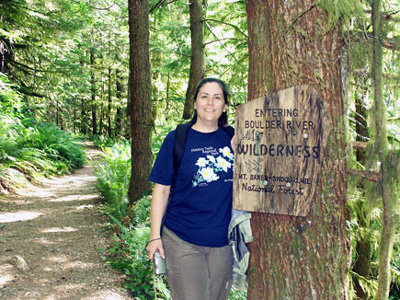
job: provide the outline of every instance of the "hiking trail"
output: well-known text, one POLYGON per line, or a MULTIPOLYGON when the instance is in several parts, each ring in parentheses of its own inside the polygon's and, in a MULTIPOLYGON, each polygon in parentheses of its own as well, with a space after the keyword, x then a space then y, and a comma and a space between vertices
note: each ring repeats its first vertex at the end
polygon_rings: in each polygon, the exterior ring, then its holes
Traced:
MULTIPOLYGON (((16 194, 0 196, 0 299, 7 300, 37 299, 46 300, 60 299, 89 300, 122 300, 131 299, 126 290, 122 287, 125 277, 121 272, 112 269, 102 258, 102 252, 111 242, 112 232, 107 229, 108 219, 99 213, 96 207, 100 202, 100 196, 95 187, 96 179, 92 166, 86 163, 83 168, 77 170, 69 175, 44 179, 40 185, 26 187, 18 190, 16 194)), ((88 160, 95 160, 100 152, 90 143, 85 143, 88 160)))

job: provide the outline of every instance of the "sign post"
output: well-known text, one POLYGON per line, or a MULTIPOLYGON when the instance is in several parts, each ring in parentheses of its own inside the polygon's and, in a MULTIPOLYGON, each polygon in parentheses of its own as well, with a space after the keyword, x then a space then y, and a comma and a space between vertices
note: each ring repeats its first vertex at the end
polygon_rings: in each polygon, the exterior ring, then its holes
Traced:
POLYGON ((233 208, 240 210, 299 216, 306 216, 310 211, 319 180, 323 154, 325 150, 330 129, 319 95, 311 86, 301 85, 284 90, 271 95, 253 100, 241 105, 236 112, 236 139, 233 196, 233 208))

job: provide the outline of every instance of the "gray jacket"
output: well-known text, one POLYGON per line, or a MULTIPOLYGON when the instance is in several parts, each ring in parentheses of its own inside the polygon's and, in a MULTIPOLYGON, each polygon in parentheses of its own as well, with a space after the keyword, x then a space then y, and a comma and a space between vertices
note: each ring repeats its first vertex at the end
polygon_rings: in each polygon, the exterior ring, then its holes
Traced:
POLYGON ((243 289, 247 288, 247 271, 249 262, 250 254, 246 244, 253 241, 253 237, 250 222, 251 217, 251 213, 246 211, 241 211, 232 209, 232 215, 229 227, 228 234, 228 239, 233 251, 233 283, 235 287, 239 289, 243 289))

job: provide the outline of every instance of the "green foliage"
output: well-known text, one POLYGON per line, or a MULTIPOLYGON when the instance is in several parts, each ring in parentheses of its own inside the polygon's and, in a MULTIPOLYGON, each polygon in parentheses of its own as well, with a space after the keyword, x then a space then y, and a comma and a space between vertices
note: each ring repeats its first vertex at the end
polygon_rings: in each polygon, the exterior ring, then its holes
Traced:
POLYGON ((4 115, 22 118, 21 110, 23 106, 22 96, 12 88, 16 88, 8 79, 4 74, 0 73, 0 112, 4 115))
POLYGON ((120 220, 127 214, 129 200, 128 202, 127 194, 129 186, 129 181, 131 169, 130 156, 131 158, 129 141, 122 141, 110 147, 106 147, 104 150, 105 154, 103 160, 93 165, 97 176, 97 186, 106 204, 106 208, 107 213, 120 220))
POLYGON ((327 25, 326 31, 327 31, 334 26, 341 20, 342 20, 344 24, 349 24, 351 19, 358 15, 362 15, 363 9, 362 2, 359 0, 319 0, 317 3, 318 6, 320 6, 326 10, 328 16, 327 25))
POLYGON ((104 150, 109 147, 111 147, 115 144, 119 142, 122 139, 118 138, 112 138, 102 135, 94 135, 90 137, 96 147, 102 150, 104 150))
POLYGON ((131 208, 133 211, 133 216, 132 216, 130 225, 133 226, 141 226, 145 225, 146 226, 150 226, 150 214, 151 198, 149 197, 144 197, 138 201, 134 204, 133 208, 131 208))
POLYGON ((137 202, 135 207, 132 211, 135 226, 132 224, 122 224, 120 220, 109 214, 109 216, 116 228, 117 235, 113 238, 113 242, 106 254, 106 259, 112 267, 122 271, 128 278, 124 286, 128 288, 134 299, 169 299, 169 293, 165 278, 153 275, 152 262, 147 259, 145 250, 146 244, 149 238, 150 229, 149 224, 149 212, 150 202, 147 197, 144 197, 137 202))
MULTIPOLYGON (((0 163, 7 169, 12 168, 17 170, 26 175, 30 180, 44 175, 59 174, 63 174, 71 170, 81 167, 86 159, 85 153, 82 147, 73 136, 58 129, 55 125, 48 123, 24 124, 18 119, 14 119, 0 114, 0 122, 1 126, 0 135, 0 163)), ((8 185, 13 185, 10 181, 8 185)), ((9 178, 7 181, 13 180, 9 178)))
POLYGON ((114 268, 121 270, 127 275, 129 279, 125 285, 131 292, 136 299, 154 299, 155 294, 152 286, 153 276, 151 263, 148 259, 143 259, 142 254, 149 236, 149 227, 144 226, 135 228, 130 230, 120 223, 120 221, 111 215, 109 215, 119 231, 119 235, 114 237, 112 246, 108 249, 107 258, 108 263, 114 268))
POLYGON ((172 122, 169 124, 163 124, 162 121, 157 121, 156 128, 157 134, 154 135, 152 139, 152 151, 155 156, 156 157, 166 136, 169 132, 175 128, 178 123, 179 122, 172 122))
POLYGON ((43 151, 45 157, 54 161, 57 162, 57 168, 61 173, 65 173, 67 170, 74 169, 81 167, 85 161, 86 157, 83 148, 77 144, 78 140, 69 133, 61 130, 58 127, 51 123, 45 123, 41 122, 39 123, 28 121, 24 127, 17 145, 20 148, 34 148, 43 151))
POLYGON ((233 287, 231 291, 228 299, 231 300, 243 300, 247 299, 247 291, 245 290, 235 289, 235 287, 233 287))
POLYGON ((26 177, 31 180, 38 179, 39 177, 54 174, 63 174, 71 170, 81 167, 85 161, 86 157, 82 146, 78 144, 78 140, 72 135, 61 130, 53 124, 47 123, 37 122, 30 118, 30 113, 25 110, 26 106, 23 102, 20 94, 14 90, 14 86, 8 83, 7 78, 2 75, 0 79, 0 171, 0 190, 5 188, 10 189, 21 183, 21 177, 26 177))

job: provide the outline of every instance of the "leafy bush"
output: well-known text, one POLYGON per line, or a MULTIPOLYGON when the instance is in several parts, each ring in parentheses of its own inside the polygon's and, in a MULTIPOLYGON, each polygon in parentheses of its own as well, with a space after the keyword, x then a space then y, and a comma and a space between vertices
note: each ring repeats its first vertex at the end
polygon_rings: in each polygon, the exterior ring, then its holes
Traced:
POLYGON ((122 140, 119 138, 112 138, 101 135, 94 135, 89 138, 91 139, 96 147, 102 150, 106 149, 107 147, 111 147, 115 144, 120 142, 122 140))
POLYGON ((107 213, 120 220, 127 214, 128 204, 129 203, 127 195, 129 186, 130 173, 131 169, 130 164, 130 146, 127 140, 104 149, 104 159, 94 165, 94 167, 97 177, 97 187, 105 201, 105 209, 107 213))
POLYGON ((30 117, 19 93, 15 91, 4 75, 0 73, 0 188, 0 193, 12 189, 21 183, 21 176, 30 180, 34 180, 42 176, 53 174, 63 174, 73 169, 81 167, 85 161, 86 157, 83 148, 78 144, 78 140, 72 135, 61 130, 53 124, 37 122, 30 117))
POLYGON ((153 273, 151 263, 145 256, 144 250, 149 237, 150 228, 144 224, 133 228, 130 230, 117 219, 110 215, 110 217, 117 227, 118 235, 114 237, 112 246, 108 249, 106 258, 108 262, 112 267, 120 270, 126 274, 128 279, 125 285, 135 299, 154 299, 157 293, 157 299, 166 299, 168 291, 166 284, 165 279, 156 277, 153 273), (157 280, 157 285, 153 284, 157 280))
POLYGON ((35 148, 43 151, 46 157, 57 163, 57 167, 64 170, 75 169, 81 167, 84 163, 86 159, 85 153, 83 148, 77 144, 77 139, 70 134, 61 130, 55 125, 51 123, 34 123, 33 127, 25 127, 18 141, 18 147, 23 148, 35 148))

